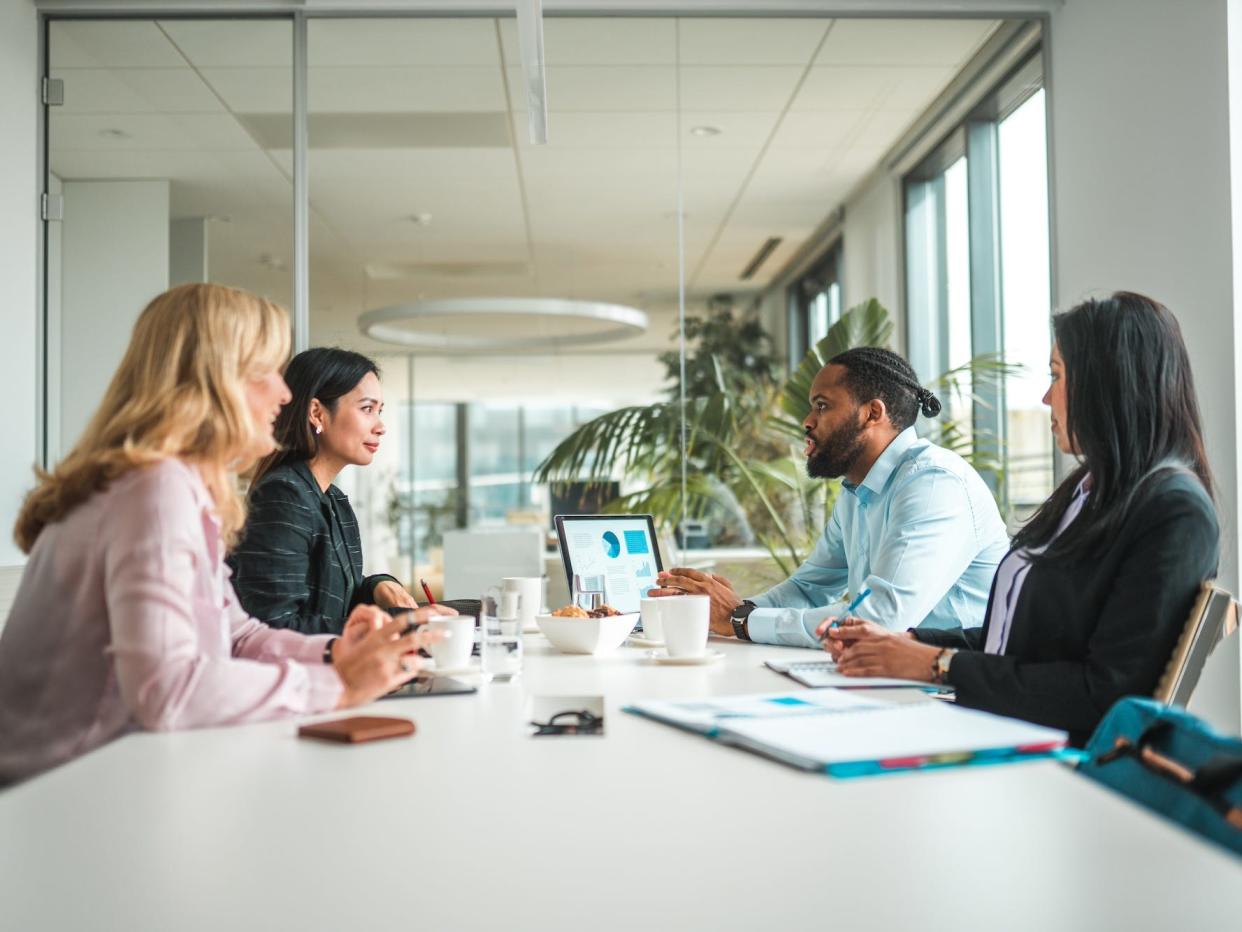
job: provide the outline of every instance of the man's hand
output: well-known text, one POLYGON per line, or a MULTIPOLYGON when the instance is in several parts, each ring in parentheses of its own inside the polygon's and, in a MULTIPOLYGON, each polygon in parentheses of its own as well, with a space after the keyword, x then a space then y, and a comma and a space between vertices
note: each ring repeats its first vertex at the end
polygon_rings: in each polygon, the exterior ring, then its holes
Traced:
POLYGON ((827 619, 816 630, 822 638, 826 633, 825 647, 836 661, 838 672, 850 676, 891 677, 931 682, 932 678, 932 665, 939 651, 935 646, 923 644, 914 639, 912 634, 892 632, 872 622, 850 617, 841 620, 827 619))
POLYGON ((710 632, 720 636, 733 636, 733 629, 730 617, 733 611, 742 601, 729 581, 724 577, 687 568, 675 567, 668 571, 661 572, 658 577, 661 588, 649 590, 648 595, 654 597, 673 596, 685 594, 706 595, 710 597, 710 632))
POLYGON ((375 604, 383 609, 396 608, 418 608, 417 603, 407 590, 398 583, 391 580, 383 580, 374 587, 374 596, 375 604))

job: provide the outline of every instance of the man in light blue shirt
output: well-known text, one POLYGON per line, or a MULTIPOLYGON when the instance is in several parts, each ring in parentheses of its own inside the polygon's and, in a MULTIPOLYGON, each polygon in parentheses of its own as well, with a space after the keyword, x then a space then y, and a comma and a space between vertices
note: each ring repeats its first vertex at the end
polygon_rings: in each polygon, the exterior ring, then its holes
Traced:
POLYGON ((808 474, 814 478, 844 478, 843 489, 813 553, 788 580, 749 600, 740 599, 726 578, 679 567, 661 574, 659 595, 687 591, 712 597, 711 632, 771 644, 820 647, 815 630, 826 618, 843 615, 845 595, 872 590, 854 614, 898 631, 913 627, 973 627, 982 624, 992 578, 1010 543, 993 496, 975 470, 957 454, 918 438, 912 425, 920 412, 930 417, 940 412, 938 399, 921 387, 906 360, 888 350, 862 346, 834 357, 818 374, 811 388, 811 412, 804 422, 808 474))

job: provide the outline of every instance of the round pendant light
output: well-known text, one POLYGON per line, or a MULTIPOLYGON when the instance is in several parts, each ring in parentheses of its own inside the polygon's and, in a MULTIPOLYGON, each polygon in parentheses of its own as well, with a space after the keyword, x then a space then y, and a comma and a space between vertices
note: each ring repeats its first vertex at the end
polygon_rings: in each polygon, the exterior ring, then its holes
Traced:
POLYGON ((598 302, 543 298, 453 298, 421 301, 370 310, 359 316, 360 331, 373 339, 428 350, 467 350, 471 351, 553 349, 603 343, 639 335, 648 329, 647 313, 631 307, 598 302))

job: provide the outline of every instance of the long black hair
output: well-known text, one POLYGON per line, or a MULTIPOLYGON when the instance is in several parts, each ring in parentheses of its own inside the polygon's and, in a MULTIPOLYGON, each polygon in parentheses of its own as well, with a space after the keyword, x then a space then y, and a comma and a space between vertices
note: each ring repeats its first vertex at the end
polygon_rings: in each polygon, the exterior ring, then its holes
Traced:
POLYGON ((934 417, 941 412, 940 401, 919 383, 915 372, 908 362, 895 352, 884 348, 864 346, 847 350, 829 359, 827 365, 840 365, 846 370, 843 383, 853 399, 861 405, 875 399, 884 401, 891 423, 899 432, 912 425, 921 411, 926 417, 934 417))
POLYGON ((318 437, 310 426, 309 413, 312 400, 316 399, 331 412, 335 413, 339 399, 354 389, 369 372, 380 376, 380 370, 374 361, 359 353, 339 348, 317 347, 296 354, 288 365, 283 375, 292 395, 291 401, 280 410, 274 432, 278 447, 255 468, 251 480, 252 486, 273 469, 286 463, 311 460, 318 451, 318 437))
POLYGON ((1050 558, 1093 556, 1112 541, 1151 478, 1178 466, 1193 472, 1213 499, 1213 481, 1205 450, 1201 421, 1188 353, 1177 320, 1165 306, 1147 296, 1121 291, 1104 300, 1088 300, 1052 318, 1055 339, 1063 361, 1067 403, 1064 429, 1083 459, 1014 538, 1014 547, 1034 548, 1051 543, 1043 557, 1050 558), (1089 474, 1091 478, 1090 494, 1074 523, 1052 540, 1078 485, 1089 474))

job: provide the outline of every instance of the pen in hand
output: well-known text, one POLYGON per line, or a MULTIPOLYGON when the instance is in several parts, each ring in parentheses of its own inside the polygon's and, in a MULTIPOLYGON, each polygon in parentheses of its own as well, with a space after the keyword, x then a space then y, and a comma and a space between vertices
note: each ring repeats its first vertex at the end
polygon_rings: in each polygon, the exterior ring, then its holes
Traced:
MULTIPOLYGON (((863 589, 849 604, 843 617, 848 618, 861 604, 871 593, 872 590, 868 587, 863 589)), ((829 633, 839 625, 839 620, 835 620, 825 629, 821 639, 821 643, 829 638, 829 633)))
POLYGON ((427 599, 427 605, 434 605, 435 601, 430 590, 428 585, 424 579, 420 578, 419 582, 424 593, 427 599))

